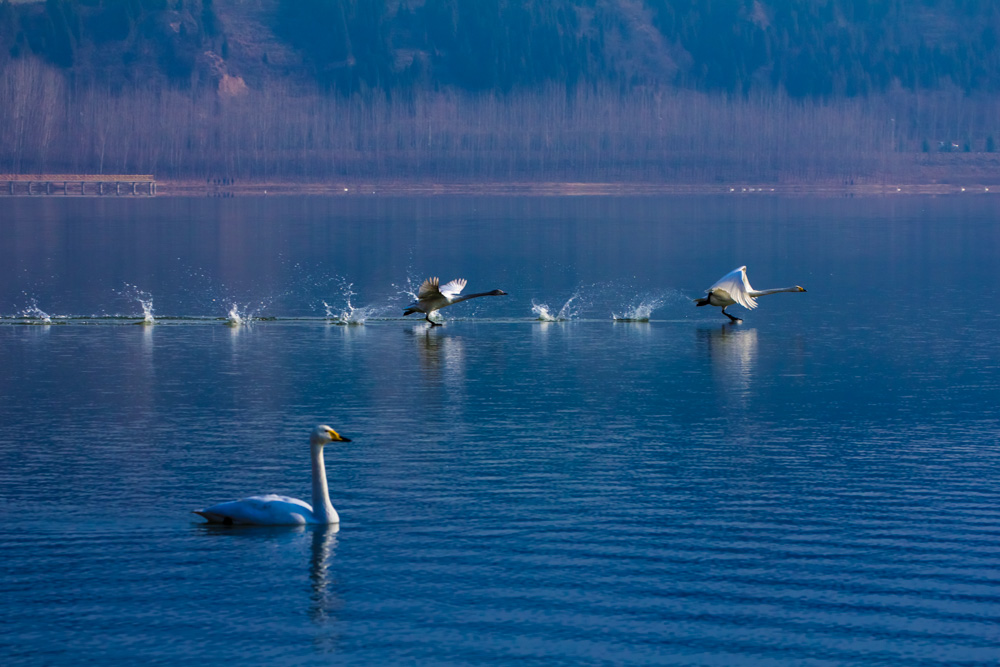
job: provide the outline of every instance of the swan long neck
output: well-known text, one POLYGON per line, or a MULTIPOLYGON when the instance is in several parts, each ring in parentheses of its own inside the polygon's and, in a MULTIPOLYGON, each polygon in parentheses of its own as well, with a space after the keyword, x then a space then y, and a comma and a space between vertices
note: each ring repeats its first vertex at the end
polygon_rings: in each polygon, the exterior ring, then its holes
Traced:
POLYGON ((493 295, 492 292, 486 292, 482 293, 478 293, 460 296, 454 299, 451 303, 455 303, 466 300, 479 297, 485 296, 489 296, 493 295))
POLYGON ((312 469, 312 497, 313 515, 318 524, 339 523, 339 518, 330 501, 322 446, 313 445, 311 449, 312 469))
POLYGON ((800 287, 796 286, 788 287, 763 290, 752 290, 748 292, 749 296, 754 298, 777 293, 788 292, 797 292, 802 291, 800 287))

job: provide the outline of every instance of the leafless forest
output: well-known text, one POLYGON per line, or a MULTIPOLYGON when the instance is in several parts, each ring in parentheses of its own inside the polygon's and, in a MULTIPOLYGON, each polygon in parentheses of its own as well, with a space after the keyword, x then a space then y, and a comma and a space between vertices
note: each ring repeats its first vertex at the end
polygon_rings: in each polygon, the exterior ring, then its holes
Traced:
POLYGON ((343 97, 274 86, 227 95, 215 90, 194 93, 167 88, 111 90, 89 87, 75 91, 63 73, 32 60, 10 60, 0 78, 0 173, 151 173, 162 179, 239 179, 245 181, 319 181, 331 178, 440 181, 741 182, 917 182, 940 177, 984 178, 996 167, 994 137, 1000 137, 1000 102, 994 99, 970 99, 959 94, 900 94, 836 102, 793 100, 783 96, 733 97, 667 89, 581 89, 569 97, 564 88, 508 95, 428 92, 406 98, 378 95, 343 97))

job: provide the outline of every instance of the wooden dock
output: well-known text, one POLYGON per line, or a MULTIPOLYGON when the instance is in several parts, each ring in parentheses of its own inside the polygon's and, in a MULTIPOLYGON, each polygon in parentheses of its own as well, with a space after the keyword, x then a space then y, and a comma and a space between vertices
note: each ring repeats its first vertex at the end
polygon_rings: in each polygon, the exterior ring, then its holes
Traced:
POLYGON ((0 174, 0 196, 44 196, 48 195, 71 196, 156 196, 156 182, 153 175, 130 175, 32 174, 0 174))

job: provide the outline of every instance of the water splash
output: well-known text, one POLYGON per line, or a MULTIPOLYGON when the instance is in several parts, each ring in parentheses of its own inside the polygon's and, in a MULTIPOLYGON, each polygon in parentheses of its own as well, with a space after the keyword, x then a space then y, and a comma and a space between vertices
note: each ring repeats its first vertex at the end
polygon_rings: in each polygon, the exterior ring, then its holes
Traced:
POLYGON ((553 314, 547 304, 541 304, 532 299, 532 311, 536 316, 537 321, 550 322, 566 321, 572 319, 578 315, 578 309, 574 306, 574 302, 580 297, 581 292, 578 290, 566 301, 557 313, 553 314))
POLYGON ((649 322, 652 312, 663 305, 667 299, 661 296, 642 298, 637 305, 626 306, 624 311, 620 314, 613 312, 612 317, 614 321, 629 322, 649 322))
MULTIPOLYGON (((243 306, 234 299, 225 319, 225 323, 229 326, 234 327, 249 325, 256 321, 275 320, 277 317, 266 317, 262 314, 271 303, 274 297, 267 297, 254 304, 248 303, 243 306)), ((225 299, 223 302, 229 301, 229 299, 225 299)))
POLYGON ((416 301, 419 288, 423 281, 423 279, 415 279, 409 276, 408 276, 404 285, 398 285, 393 282, 392 286, 398 293, 409 301, 416 301))
POLYGON ((552 322, 559 321, 557 315, 552 315, 546 304, 540 304, 532 300, 532 311, 535 315, 537 320, 545 322, 552 322))
POLYGON ((244 309, 243 313, 240 312, 239 304, 234 303, 229 312, 226 320, 226 324, 233 327, 237 327, 248 324, 252 319, 249 313, 246 309, 249 308, 249 303, 244 309))
POLYGON ((532 312, 538 321, 547 322, 557 322, 570 320, 576 313, 567 308, 572 300, 571 298, 558 312, 554 313, 550 310, 548 304, 542 304, 532 301, 532 312))
POLYGON ((352 289, 354 283, 346 283, 343 287, 343 293, 346 303, 345 307, 337 314, 335 307, 330 305, 326 300, 322 302, 326 312, 326 319, 331 322, 338 325, 363 325, 366 319, 376 313, 378 309, 374 306, 356 307, 351 303, 351 298, 358 295, 352 289))
POLYGON ((155 323, 153 304, 153 298, 151 294, 133 285, 126 283, 123 291, 118 293, 127 299, 136 301, 141 305, 143 316, 142 324, 151 325, 155 323))
POLYGON ((51 316, 39 308, 36 301, 32 298, 31 305, 26 308, 19 313, 18 317, 28 320, 28 323, 39 324, 52 324, 51 316))
POLYGON ((326 311, 325 318, 330 322, 337 325, 363 325, 370 313, 371 308, 355 308, 348 299, 346 307, 338 313, 336 308, 325 301, 322 302, 326 311))

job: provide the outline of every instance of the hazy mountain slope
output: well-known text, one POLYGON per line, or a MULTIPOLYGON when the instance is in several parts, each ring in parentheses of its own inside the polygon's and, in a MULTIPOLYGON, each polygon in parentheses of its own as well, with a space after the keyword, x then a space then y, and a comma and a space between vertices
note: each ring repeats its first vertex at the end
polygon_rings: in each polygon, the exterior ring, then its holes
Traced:
POLYGON ((165 82, 180 88, 216 86, 224 76, 240 77, 254 88, 276 78, 319 85, 346 93, 369 90, 457 89, 507 91, 551 84, 671 85, 702 91, 757 92, 783 91, 795 97, 854 96, 900 88, 912 90, 956 88, 966 92, 1000 92, 1000 6, 981 0, 889 0, 874 3, 857 0, 250 0, 47 0, 33 3, 0 3, 0 62, 35 54, 70 72, 80 81, 111 83, 165 82))

